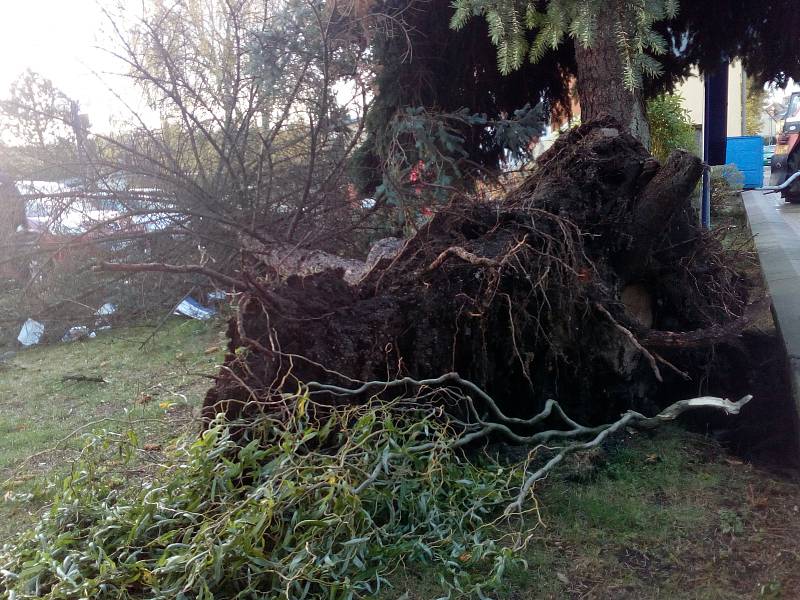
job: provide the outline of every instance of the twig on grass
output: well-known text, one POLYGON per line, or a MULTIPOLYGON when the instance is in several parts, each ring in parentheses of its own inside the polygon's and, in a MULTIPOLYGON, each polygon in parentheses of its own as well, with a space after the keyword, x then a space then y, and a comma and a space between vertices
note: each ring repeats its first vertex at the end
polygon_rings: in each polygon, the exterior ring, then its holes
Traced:
POLYGON ((125 419, 118 419, 107 417, 84 424, 74 429, 68 434, 60 439, 51 447, 41 451, 34 453, 21 460, 19 464, 13 469, 10 476, 0 483, 0 487, 4 487, 9 484, 26 464, 35 459, 59 450, 62 445, 83 431, 107 422, 123 423, 128 425, 136 423, 149 422, 156 422, 163 423, 163 419, 153 418, 125 419))
POLYGON ((68 374, 61 377, 62 382, 66 382, 70 381, 77 382, 108 383, 103 377, 90 376, 79 374, 68 374))

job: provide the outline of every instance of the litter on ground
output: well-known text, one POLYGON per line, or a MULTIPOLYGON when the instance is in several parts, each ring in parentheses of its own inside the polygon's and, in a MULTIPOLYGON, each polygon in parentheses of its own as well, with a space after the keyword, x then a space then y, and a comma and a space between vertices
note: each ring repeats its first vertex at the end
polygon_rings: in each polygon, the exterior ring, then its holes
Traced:
POLYGON ((44 333, 45 328, 44 324, 29 318, 23 324, 17 339, 22 346, 31 346, 39 343, 44 333))
POLYGON ((199 320, 207 320, 213 317, 217 313, 214 309, 202 306, 199 302, 188 296, 187 296, 177 305, 174 312, 187 317, 199 320))

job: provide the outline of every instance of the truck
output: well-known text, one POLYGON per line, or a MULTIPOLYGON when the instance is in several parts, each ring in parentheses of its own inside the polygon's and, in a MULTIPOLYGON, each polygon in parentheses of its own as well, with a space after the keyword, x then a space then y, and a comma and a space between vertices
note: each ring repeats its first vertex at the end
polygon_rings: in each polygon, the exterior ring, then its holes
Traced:
MULTIPOLYGON (((800 92, 794 92, 790 97, 785 115, 784 114, 776 140, 775 150, 771 160, 771 174, 770 185, 779 186, 785 183, 791 176, 800 171, 800 92)), ((781 192, 785 201, 793 203, 800 203, 800 176, 792 184, 781 192)))

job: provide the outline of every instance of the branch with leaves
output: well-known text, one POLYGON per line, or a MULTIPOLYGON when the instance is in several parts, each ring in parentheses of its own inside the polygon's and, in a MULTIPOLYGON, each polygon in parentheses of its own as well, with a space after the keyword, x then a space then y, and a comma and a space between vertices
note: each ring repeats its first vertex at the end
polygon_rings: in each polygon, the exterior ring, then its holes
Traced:
POLYGON ((602 11, 612 11, 614 15, 616 42, 623 61, 624 85, 629 89, 641 88, 643 76, 657 77, 663 70, 655 57, 667 52, 667 42, 652 26, 660 20, 675 18, 678 10, 678 0, 659 0, 651 2, 638 2, 627 0, 608 2, 601 0, 552 0, 542 3, 525 0, 455 0, 451 27, 461 29, 474 16, 483 16, 487 21, 490 38, 497 48, 498 67, 505 75, 520 68, 526 59, 538 63, 547 51, 555 50, 568 37, 584 48, 591 46, 596 40, 598 15, 602 11))

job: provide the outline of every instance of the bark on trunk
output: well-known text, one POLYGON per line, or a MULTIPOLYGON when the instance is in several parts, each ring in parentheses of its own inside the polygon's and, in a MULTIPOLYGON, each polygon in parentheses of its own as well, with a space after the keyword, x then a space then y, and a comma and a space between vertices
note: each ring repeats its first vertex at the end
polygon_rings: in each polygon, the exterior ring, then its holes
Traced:
MULTIPOLYGON (((643 189, 637 201, 630 233, 632 240, 631 246, 625 254, 624 266, 622 270, 629 279, 636 280, 647 267, 652 258, 652 251, 656 245, 653 240, 665 234, 665 226, 670 223, 677 212, 689 209, 691 192, 702 174, 702 160, 690 153, 679 149, 672 153, 664 165, 643 189)), ((683 237, 677 241, 685 241, 683 237)))
POLYGON ((585 122, 596 119, 604 115, 612 116, 625 126, 646 148, 650 149, 650 131, 641 90, 629 91, 623 84, 623 63, 615 37, 616 23, 616 2, 605 3, 597 18, 597 31, 591 47, 587 48, 576 42, 576 59, 578 75, 578 90, 581 112, 581 120, 585 122))

